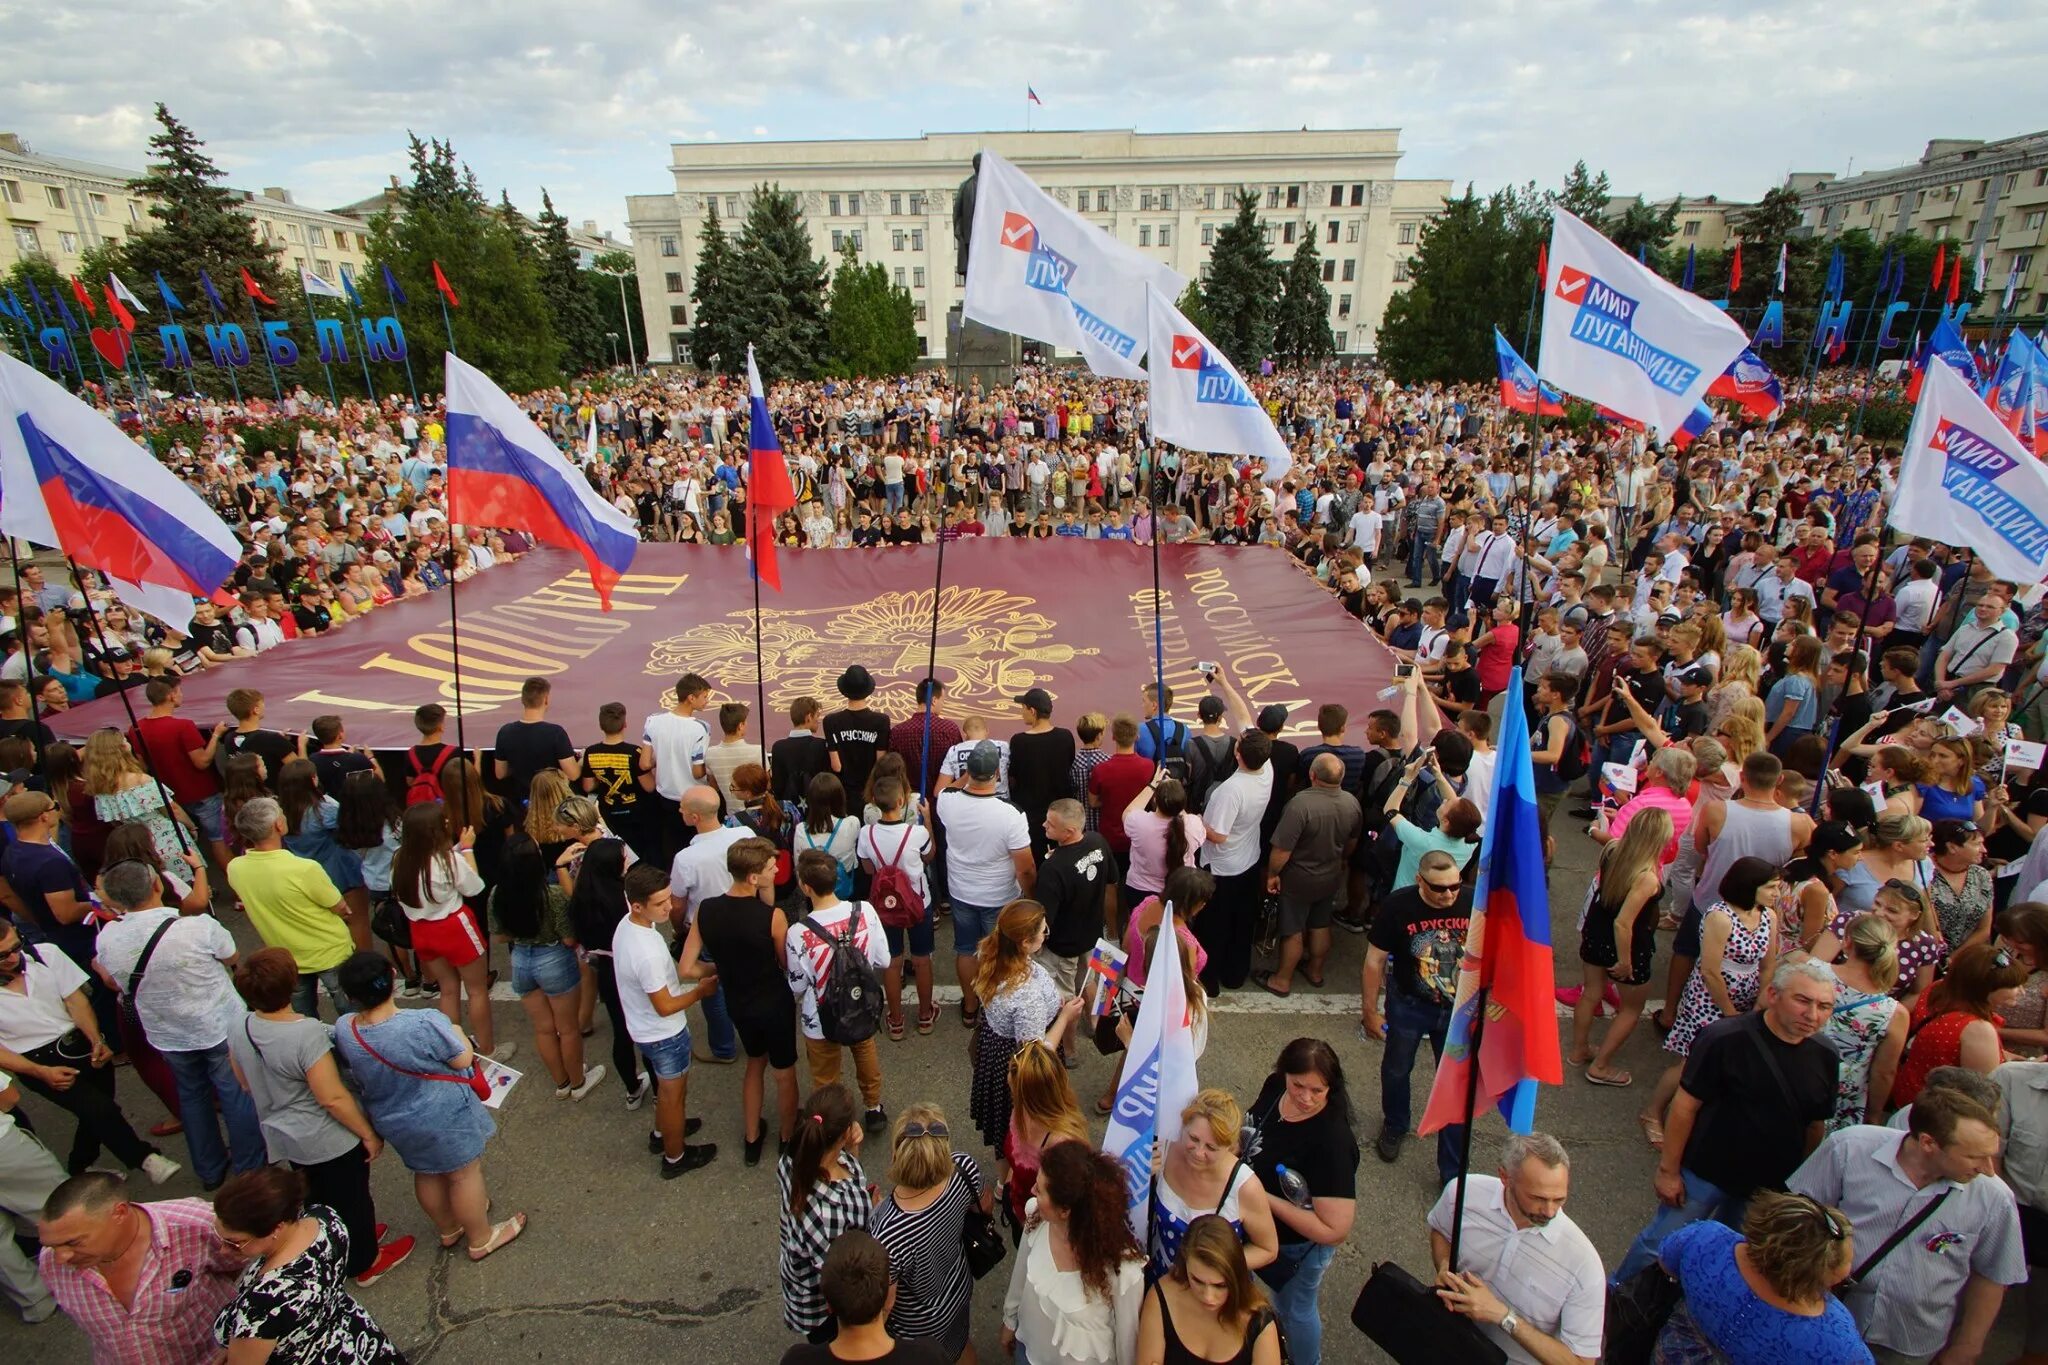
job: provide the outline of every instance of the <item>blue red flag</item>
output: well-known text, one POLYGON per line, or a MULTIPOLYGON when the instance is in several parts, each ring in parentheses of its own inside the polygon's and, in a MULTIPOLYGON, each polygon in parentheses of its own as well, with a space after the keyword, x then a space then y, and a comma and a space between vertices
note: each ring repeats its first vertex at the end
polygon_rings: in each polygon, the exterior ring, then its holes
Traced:
POLYGON ((2038 457, 2048 450, 2048 358, 2023 331, 2013 331, 2002 360, 1984 396, 1997 419, 2038 457))
POLYGON ((1917 403, 1926 369, 1937 357, 1951 366, 1959 375, 1974 385, 1977 380, 1975 365, 1970 352, 1952 317, 1943 316, 1938 321, 1925 346, 1916 358, 1907 388, 1907 399, 1917 403))
POLYGON ((1495 335, 1501 402, 1512 411, 1543 416, 1562 416, 1565 411, 1562 394, 1551 385, 1541 384, 1532 368, 1522 359, 1497 327, 1495 335))
POLYGON ((1721 377, 1717 378, 1707 389, 1708 396, 1732 400, 1761 420, 1768 420, 1783 407, 1782 388, 1777 378, 1752 348, 1744 351, 1721 377))
POLYGON ((1716 417, 1711 408, 1703 401, 1671 437, 1672 444, 1681 451, 1685 450, 1711 427, 1716 417))
POLYGON ((610 611, 612 589, 628 571, 638 546, 637 523, 601 496, 523 410, 480 371, 449 352, 446 356, 448 510, 451 523, 520 527, 543 543, 574 550, 585 560, 600 607, 610 611))
POLYGON ((1696 266, 1696 252, 1694 246, 1688 245, 1681 287, 1689 292, 1694 290, 1696 266))
MULTIPOLYGON (((1473 912, 1465 937, 1454 1006, 1443 1053, 1419 1129, 1424 1134, 1469 1121, 1468 1088, 1474 1104, 1495 1104, 1513 1132, 1532 1131, 1538 1082, 1561 1085, 1563 1069, 1554 1001, 1553 958, 1542 830, 1536 804, 1528 725, 1522 706, 1508 706, 1505 712, 1496 768, 1493 804, 1483 834, 1473 912)), ((1511 673, 1506 695, 1520 696, 1521 668, 1511 673)))
POLYGON ((750 402, 748 427, 749 463, 747 482, 748 544, 750 567, 756 578, 778 592, 781 588, 775 541, 775 515, 795 507, 796 500, 786 461, 775 432, 753 350, 749 344, 747 362, 750 402))

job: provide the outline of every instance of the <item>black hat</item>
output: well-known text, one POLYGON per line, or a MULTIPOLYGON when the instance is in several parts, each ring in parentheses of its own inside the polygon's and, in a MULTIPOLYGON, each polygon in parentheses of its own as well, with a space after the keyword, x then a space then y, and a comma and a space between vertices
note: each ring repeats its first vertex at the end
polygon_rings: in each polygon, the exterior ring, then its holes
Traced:
POLYGON ((1678 675, 1678 680, 1683 686, 1708 687, 1712 685, 1714 678, 1712 671, 1701 665, 1693 665, 1681 671, 1678 675))
POLYGON ((1202 697, 1198 705, 1198 716, 1205 724, 1223 719, 1226 709, 1222 698, 1213 695, 1202 697))
POLYGON ((1043 688, 1032 688, 1023 693, 1012 698, 1013 702, 1030 708, 1041 717, 1048 717, 1052 714, 1053 703, 1049 694, 1043 688))
POLYGON ((860 700, 871 696, 875 689, 874 679, 865 667, 855 664, 845 668, 836 681, 836 687, 841 696, 848 700, 860 700))
POLYGON ((1260 730, 1269 734, 1276 734, 1284 728, 1289 718, 1289 709, 1285 706, 1277 703, 1268 705, 1261 709, 1257 716, 1257 725, 1260 730))

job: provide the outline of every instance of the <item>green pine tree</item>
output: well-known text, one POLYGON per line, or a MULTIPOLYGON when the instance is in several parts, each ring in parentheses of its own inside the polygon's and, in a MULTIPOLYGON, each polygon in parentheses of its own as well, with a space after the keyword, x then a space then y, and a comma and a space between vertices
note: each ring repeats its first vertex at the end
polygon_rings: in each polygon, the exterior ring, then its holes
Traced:
POLYGON ((1677 196, 1662 210, 1654 209, 1639 194, 1619 216, 1609 219, 1606 225, 1606 234, 1613 243, 1632 257, 1643 251, 1653 264, 1659 262, 1668 243, 1676 231, 1679 202, 1677 196))
POLYGON ((1240 188, 1235 219, 1217 233, 1210 260, 1210 273, 1202 288, 1203 305, 1210 324, 1205 333, 1243 373, 1252 370, 1272 353, 1282 275, 1272 258, 1256 213, 1259 202, 1256 192, 1240 188))
POLYGON ((832 278, 828 317, 829 357, 827 373, 840 377, 879 377, 905 373, 916 365, 919 341, 915 329, 915 305, 908 291, 891 283, 887 270, 879 263, 860 264, 856 250, 849 241, 842 251, 840 263, 832 278))
POLYGON ((690 347, 694 364, 701 369, 736 375, 744 367, 745 343, 735 330, 736 316, 734 301, 735 270, 732 243, 723 230, 714 196, 701 235, 691 295, 695 311, 690 336, 690 347))
POLYGON ((603 369, 609 362, 606 330, 584 280, 577 251, 568 238, 568 220, 555 210, 549 193, 543 188, 537 249, 539 282, 564 351, 564 362, 574 373, 603 369))
POLYGON ((1552 201, 1554 207, 1565 209, 1597 229, 1605 229, 1608 203, 1612 195, 1610 181, 1606 173, 1591 174, 1584 160, 1576 163, 1552 201))
POLYGON ((1390 300, 1376 339, 1379 358, 1399 381, 1440 380, 1479 381, 1497 374, 1492 330, 1497 326, 1518 344, 1527 318, 1537 246, 1548 234, 1547 212, 1536 211, 1542 196, 1511 190, 1498 191, 1482 200, 1469 185, 1463 197, 1446 201, 1444 211, 1421 229, 1416 254, 1409 260, 1410 284, 1390 300))
POLYGON ((1179 312, 1204 335, 1212 335, 1212 324, 1202 294, 1202 287, 1199 280, 1191 280, 1177 301, 1176 306, 1179 312))
POLYGON ((813 257, 798 194, 762 184, 755 192, 731 256, 732 287, 729 304, 744 355, 744 344, 753 344, 764 377, 810 377, 823 372, 826 359, 826 270, 823 262, 813 257))
POLYGON ((1321 277, 1321 260, 1312 223, 1302 236, 1286 273, 1284 293, 1279 306, 1273 349, 1293 364, 1310 364, 1330 357, 1335 351, 1334 336, 1329 323, 1330 297, 1321 277))

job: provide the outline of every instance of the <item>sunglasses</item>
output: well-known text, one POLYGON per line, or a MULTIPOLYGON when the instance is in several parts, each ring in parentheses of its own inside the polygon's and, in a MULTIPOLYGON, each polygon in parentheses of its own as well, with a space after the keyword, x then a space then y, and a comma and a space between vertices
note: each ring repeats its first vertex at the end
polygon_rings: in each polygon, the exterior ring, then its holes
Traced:
POLYGON ((1422 880, 1417 884, 1424 889, 1443 894, 1454 894, 1462 890, 1462 881, 1441 882, 1426 880, 1422 880))
POLYGON ((898 1145, 905 1141, 928 1136, 950 1138, 950 1129, 944 1120, 934 1120, 929 1123, 914 1120, 905 1123, 897 1138, 898 1145))

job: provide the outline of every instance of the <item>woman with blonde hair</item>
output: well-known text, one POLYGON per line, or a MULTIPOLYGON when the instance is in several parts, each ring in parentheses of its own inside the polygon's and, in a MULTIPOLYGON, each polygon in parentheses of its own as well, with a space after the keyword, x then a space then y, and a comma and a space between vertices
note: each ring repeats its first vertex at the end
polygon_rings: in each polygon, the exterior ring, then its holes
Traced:
POLYGON ((1873 908, 1878 890, 1891 881, 1901 881, 1916 888, 1925 885, 1923 862, 1931 852, 1932 822, 1920 816, 1887 811, 1878 818, 1866 835, 1865 846, 1856 863, 1842 872, 1838 901, 1846 909, 1865 913, 1873 908))
POLYGON ((1658 1258, 1684 1295, 1656 1338, 1655 1361, 1727 1360, 1732 1365, 1774 1365, 1795 1360, 1812 1365, 1853 1365, 1873 1359, 1848 1308, 1830 1291, 1849 1276, 1856 1260, 1852 1225, 1846 1214, 1801 1195, 1761 1190, 1750 1199, 1740 1232, 1710 1218, 1684 1227, 1666 1239, 1658 1258))
MULTIPOLYGON (((1888 923, 1894 937, 1897 966, 1890 994, 1910 1011, 1933 983, 1936 970, 1947 954, 1930 901, 1913 883, 1893 879, 1877 889, 1870 912, 1888 923)), ((1840 963, 1845 955, 1849 929, 1859 912, 1845 905, 1813 942, 1812 955, 1820 961, 1840 963)))
POLYGON ((1140 1317, 1137 1365, 1175 1365, 1188 1361, 1225 1361, 1259 1365, 1277 1365, 1284 1358, 1273 1309, 1248 1267, 1245 1252, 1230 1224, 1218 1215, 1202 1215, 1190 1224, 1171 1269, 1149 1291, 1140 1317))
POLYGON ((1928 754, 1928 775, 1918 788, 1921 801, 1919 813, 1930 821, 1949 819, 1972 821, 1981 827, 1985 824, 1986 784, 1976 772, 1977 765, 1969 742, 1963 738, 1946 737, 1935 739, 1928 754))
POLYGON ((1200 1091, 1182 1111, 1180 1135, 1163 1144, 1163 1155, 1155 1163, 1150 1193, 1150 1279, 1163 1277, 1177 1257, 1188 1228, 1200 1216, 1212 1213, 1222 1218, 1245 1245, 1247 1268, 1255 1270, 1272 1262, 1278 1254, 1278 1234, 1267 1193, 1253 1169, 1237 1155, 1244 1114, 1237 1101, 1227 1091, 1213 1088, 1200 1091))
POLYGON ((1729 646, 1723 654, 1719 677, 1707 694, 1710 732, 1716 730, 1740 701, 1757 698, 1761 680, 1762 656, 1746 642, 1729 646))
POLYGON ((1062 999, 1058 985, 1036 958, 1047 936, 1045 910, 1037 901, 1019 899, 1003 907, 994 929, 977 948, 974 986, 982 1005, 971 1047, 973 1061, 970 1113, 988 1147, 999 1150, 1010 1125, 1008 1070, 1011 1057, 1027 1043, 1041 1039, 1056 1051, 1081 1009, 1079 996, 1062 999))
POLYGON ((1752 697, 1739 700, 1715 730, 1715 736, 1726 751, 1728 761, 1740 767, 1750 755, 1765 748, 1763 728, 1759 720, 1743 713, 1745 708, 1753 706, 1761 710, 1761 702, 1752 697))
POLYGON ((128 821, 138 821, 147 825, 162 865, 176 865, 187 848, 197 848, 197 835, 192 823, 180 808, 170 803, 163 787, 149 773, 119 731, 109 728, 95 731, 84 744, 82 774, 85 791, 92 797, 96 818, 109 827, 128 821))
POLYGON ((1820 1036, 1835 1049, 1840 1058, 1835 1114, 1825 1123, 1828 1132, 1860 1124, 1881 1124, 1909 1033, 1909 1011, 1891 995, 1899 974, 1898 939, 1891 923, 1879 914, 1858 915, 1847 927, 1844 957, 1832 967, 1838 983, 1834 1009, 1820 1036))
POLYGON ((1655 806, 1642 808, 1631 818, 1621 838, 1610 842, 1602 852, 1581 922, 1579 951, 1585 987, 1574 1007, 1571 1064, 1584 1067, 1587 1080, 1596 1085, 1623 1087, 1633 1083, 1630 1073, 1612 1067, 1612 1061, 1638 1021, 1651 985, 1659 907, 1662 896, 1661 856, 1672 836, 1673 822, 1669 812, 1655 806), (1591 1048, 1592 1027, 1608 981, 1617 985, 1621 1000, 1616 1016, 1597 1054, 1591 1048))
POLYGON ((888 1170, 894 1189, 872 1209, 867 1228, 889 1255, 890 1278, 897 1293, 885 1325, 894 1339, 934 1342, 947 1359, 973 1365, 977 1359, 969 1335, 973 1283, 960 1230, 970 1208, 990 1212, 994 1192, 984 1187, 975 1159, 954 1149, 944 1112, 936 1105, 921 1102, 904 1109, 893 1130, 888 1170))
POLYGON ((1055 1051, 1035 1040, 1019 1048, 1008 1063, 1008 1083, 1011 1106, 1011 1122, 1000 1150, 998 1166, 1014 1231, 1022 1231, 1026 1208, 1046 1149, 1063 1141, 1090 1142, 1090 1133, 1064 1064, 1055 1051))
POLYGON ((1770 751, 1782 759, 1791 745, 1815 731, 1820 719, 1819 703, 1821 643, 1816 636, 1802 635, 1792 641, 1786 652, 1786 670, 1771 689, 1765 703, 1768 720, 1766 739, 1770 751))
POLYGON ((561 807, 575 794, 568 778, 555 766, 536 773, 531 782, 522 823, 525 834, 537 846, 546 851, 551 844, 558 848, 570 836, 557 817, 561 807))

